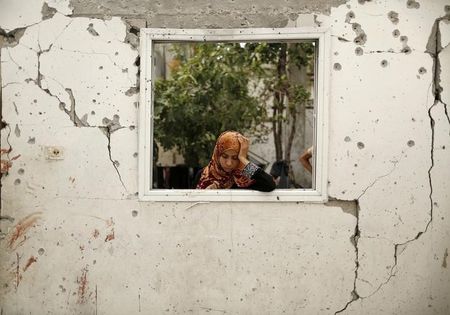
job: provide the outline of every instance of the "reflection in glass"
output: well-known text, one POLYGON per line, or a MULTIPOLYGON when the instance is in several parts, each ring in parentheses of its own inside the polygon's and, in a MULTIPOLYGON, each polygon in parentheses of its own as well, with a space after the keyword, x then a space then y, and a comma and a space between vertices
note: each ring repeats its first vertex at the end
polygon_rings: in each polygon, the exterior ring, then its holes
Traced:
POLYGON ((192 184, 195 174, 209 162, 217 138, 224 130, 237 130, 251 139, 249 159, 277 177, 278 188, 312 188, 312 175, 299 162, 298 157, 314 143, 315 72, 317 43, 313 41, 247 42, 243 43, 221 42, 188 42, 154 43, 153 48, 154 66, 153 70, 154 86, 153 125, 154 134, 153 189, 193 189, 192 184))

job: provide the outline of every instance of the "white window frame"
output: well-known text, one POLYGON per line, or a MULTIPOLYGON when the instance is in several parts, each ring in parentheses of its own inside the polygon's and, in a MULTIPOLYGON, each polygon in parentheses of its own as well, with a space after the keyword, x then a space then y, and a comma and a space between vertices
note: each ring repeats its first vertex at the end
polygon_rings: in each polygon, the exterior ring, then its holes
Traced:
POLYGON ((330 66, 330 31, 319 27, 309 28, 288 28, 276 29, 272 28, 224 29, 171 29, 145 28, 140 30, 141 79, 140 84, 139 135, 139 201, 151 201, 234 202, 326 202, 328 198, 327 192, 328 114, 330 66), (155 42, 188 41, 231 41, 235 42, 254 41, 305 40, 318 40, 317 59, 315 73, 314 139, 313 170, 313 189, 277 189, 270 193, 241 189, 204 190, 182 189, 152 189, 153 137, 153 68, 150 60, 154 60, 152 47, 155 42))

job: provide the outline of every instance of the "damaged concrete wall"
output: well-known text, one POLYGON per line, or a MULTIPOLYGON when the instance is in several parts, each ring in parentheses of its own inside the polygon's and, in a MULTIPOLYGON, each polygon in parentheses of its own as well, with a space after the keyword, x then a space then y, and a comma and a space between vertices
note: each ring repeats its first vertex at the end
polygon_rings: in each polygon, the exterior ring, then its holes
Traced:
POLYGON ((448 110, 450 82, 450 5, 444 1, 308 1, 277 4, 267 1, 210 3, 202 1, 179 2, 109 1, 102 2, 45 0, 24 1, 0 0, 2 150, 5 172, 1 177, 0 304, 2 314, 135 314, 188 313, 271 314, 450 314, 450 276, 448 257, 450 242, 450 168, 450 120, 448 110), (137 200, 137 153, 138 67, 137 34, 140 27, 293 27, 314 24, 332 30, 329 166, 329 190, 332 201, 326 204, 170 203, 142 203, 137 200))

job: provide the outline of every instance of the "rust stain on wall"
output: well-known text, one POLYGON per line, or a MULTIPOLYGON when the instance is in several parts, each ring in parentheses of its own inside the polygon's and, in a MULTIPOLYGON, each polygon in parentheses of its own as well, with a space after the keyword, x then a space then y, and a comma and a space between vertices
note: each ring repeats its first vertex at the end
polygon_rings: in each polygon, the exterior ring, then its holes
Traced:
POLYGON ((105 239, 105 242, 111 241, 111 240, 115 239, 114 229, 112 229, 110 233, 110 234, 107 235, 105 239))
POLYGON ((42 212, 34 212, 21 220, 14 226, 8 240, 7 245, 8 249, 14 250, 25 242, 27 238, 26 235, 27 231, 36 224, 36 223, 41 217, 42 212), (18 241, 20 238, 24 238, 22 240, 18 241))
POLYGON ((18 253, 16 253, 16 266, 15 277, 16 283, 15 281, 15 286, 16 292, 22 278, 22 275, 20 273, 20 257, 18 253))
POLYGON ((33 263, 37 262, 37 258, 33 256, 31 256, 28 260, 24 268, 23 269, 24 273, 33 263))
POLYGON ((88 287, 88 283, 87 276, 88 271, 87 266, 86 267, 82 269, 81 276, 80 278, 77 278, 78 288, 78 299, 77 303, 80 304, 84 304, 86 301, 86 295, 88 287))

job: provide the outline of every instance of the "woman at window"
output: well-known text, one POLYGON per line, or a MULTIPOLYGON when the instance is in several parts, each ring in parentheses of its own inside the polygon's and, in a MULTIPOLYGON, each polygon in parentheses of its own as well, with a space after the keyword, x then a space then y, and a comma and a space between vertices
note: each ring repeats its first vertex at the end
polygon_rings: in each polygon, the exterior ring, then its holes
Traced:
POLYGON ((256 165, 248 160, 247 156, 249 148, 249 140, 239 133, 234 131, 226 131, 220 135, 216 143, 211 160, 207 166, 201 171, 201 175, 196 186, 197 189, 222 189, 243 188, 256 190, 260 191, 269 192, 275 189, 275 183, 272 177, 256 165))

